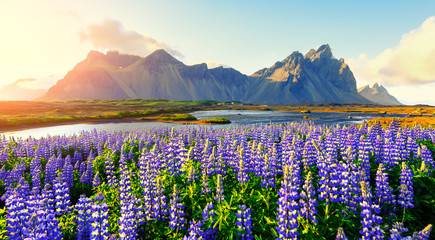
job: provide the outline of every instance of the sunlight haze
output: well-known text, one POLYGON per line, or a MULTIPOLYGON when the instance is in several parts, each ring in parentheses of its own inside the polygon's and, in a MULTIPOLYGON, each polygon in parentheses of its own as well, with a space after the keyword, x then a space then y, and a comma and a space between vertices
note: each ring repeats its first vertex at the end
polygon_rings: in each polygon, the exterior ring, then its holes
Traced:
MULTIPOLYGON (((187 64, 206 62, 209 67, 218 66, 232 67, 245 74, 249 75, 260 69, 268 67, 290 55, 295 50, 303 54, 324 44, 329 44, 336 58, 344 58, 355 75, 358 87, 377 82, 385 86, 392 95, 405 104, 435 104, 435 64, 435 18, 434 14, 435 2, 431 1, 366 1, 362 2, 344 1, 312 1, 308 2, 292 1, 129 1, 49 1, 16 1, 2 0, 0 34, 0 92, 10 86, 19 86, 36 94, 47 89, 85 58, 91 50, 106 52, 112 50, 144 57, 158 49, 163 49, 179 60, 187 64), (31 81, 21 81, 24 79, 35 79, 31 81)), ((3 95, 2 100, 14 98, 3 95)), ((18 95, 16 99, 26 99, 18 95)))

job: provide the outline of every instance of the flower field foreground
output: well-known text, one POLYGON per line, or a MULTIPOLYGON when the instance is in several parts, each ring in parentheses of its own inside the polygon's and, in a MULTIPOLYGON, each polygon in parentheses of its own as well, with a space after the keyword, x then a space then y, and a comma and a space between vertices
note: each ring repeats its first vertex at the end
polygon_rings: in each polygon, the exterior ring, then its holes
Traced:
POLYGON ((393 121, 386 130, 378 124, 342 127, 317 126, 311 123, 292 123, 281 125, 240 126, 235 128, 219 129, 205 128, 157 129, 129 132, 82 132, 79 136, 65 137, 57 136, 38 139, 10 139, 0 136, 0 195, 0 239, 429 239, 435 217, 434 129, 400 127, 400 121, 393 121))

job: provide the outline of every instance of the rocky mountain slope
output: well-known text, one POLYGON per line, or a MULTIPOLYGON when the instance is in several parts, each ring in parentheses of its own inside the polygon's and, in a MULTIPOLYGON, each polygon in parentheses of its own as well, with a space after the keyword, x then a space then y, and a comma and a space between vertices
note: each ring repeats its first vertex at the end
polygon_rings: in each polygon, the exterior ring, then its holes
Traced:
POLYGON ((148 99, 195 100, 205 99, 210 100, 238 100, 244 93, 248 85, 249 77, 244 75, 233 69, 220 67, 208 70, 206 63, 190 66, 186 66, 163 50, 158 50, 145 58, 120 54, 116 52, 110 52, 106 55, 98 52, 91 52, 85 60, 79 64, 45 94, 39 100, 58 100, 95 99, 135 99, 139 98, 148 99))
POLYGON ((384 105, 401 105, 401 104, 394 96, 390 95, 386 89, 381 85, 377 83, 375 83, 371 88, 367 85, 362 87, 358 89, 358 93, 362 96, 373 102, 377 104, 384 105))
POLYGON ((357 93, 355 78, 349 68, 345 63, 343 59, 337 60, 333 56, 329 45, 323 45, 316 50, 310 50, 305 56, 298 52, 294 52, 284 60, 276 63, 272 66, 258 71, 250 76, 245 75, 234 69, 221 67, 208 69, 206 63, 189 66, 182 63, 163 50, 158 50, 145 58, 111 52, 105 54, 94 51, 90 52, 85 60, 76 65, 71 71, 38 100, 53 101, 107 99, 133 99, 140 98, 147 99, 158 98, 174 100, 203 100, 240 101, 248 103, 267 104, 333 103, 372 103, 357 93))
POLYGON ((276 63, 272 66, 258 71, 251 76, 258 79, 255 83, 252 89, 256 91, 247 97, 247 102, 275 104, 289 103, 296 104, 321 103, 371 103, 359 95, 356 90, 356 81, 349 67, 345 64, 343 59, 337 60, 333 56, 329 45, 323 45, 316 50, 311 49, 305 56, 296 51, 285 59, 276 63))

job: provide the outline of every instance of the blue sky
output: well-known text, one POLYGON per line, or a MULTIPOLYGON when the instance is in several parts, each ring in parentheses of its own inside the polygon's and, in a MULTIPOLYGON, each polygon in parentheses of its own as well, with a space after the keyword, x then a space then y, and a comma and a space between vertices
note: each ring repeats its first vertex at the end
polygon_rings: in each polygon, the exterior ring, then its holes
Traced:
MULTIPOLYGON (((329 44, 337 58, 344 58, 354 72, 359 86, 379 81, 401 100, 406 103, 415 103, 419 102, 435 104, 435 98, 428 95, 417 97, 409 96, 408 87, 429 89, 433 86, 435 91, 435 74, 431 79, 430 72, 425 72, 424 82, 418 77, 398 78, 399 73, 385 80, 382 74, 368 74, 380 60, 374 61, 381 55, 386 68, 391 69, 391 62, 401 54, 393 54, 385 60, 385 51, 390 49, 394 52, 405 52, 410 48, 400 51, 401 43, 405 35, 421 28, 422 24, 434 15, 435 1, 245 1, 132 1, 101 0, 87 1, 83 0, 69 1, 13 1, 5 0, 0 13, 4 20, 0 25, 0 65, 4 66, 0 78, 0 86, 24 78, 47 79, 48 76, 62 76, 78 62, 84 59, 89 51, 93 49, 102 51, 113 50, 124 51, 145 56, 157 48, 162 46, 178 53, 177 58, 188 64, 207 62, 211 65, 224 64, 232 67, 246 74, 250 74, 259 69, 270 66, 275 62, 281 60, 296 50, 304 53, 325 43, 329 44), (128 37, 107 41, 108 35, 102 40, 100 35, 92 35, 92 29, 103 31, 114 24, 128 37), (133 48, 128 40, 133 34, 136 44, 141 35, 147 42, 142 49, 138 46, 133 48)), ((427 43, 422 46, 431 48, 434 44, 427 43)), ((428 24, 432 30, 432 19, 428 24)))

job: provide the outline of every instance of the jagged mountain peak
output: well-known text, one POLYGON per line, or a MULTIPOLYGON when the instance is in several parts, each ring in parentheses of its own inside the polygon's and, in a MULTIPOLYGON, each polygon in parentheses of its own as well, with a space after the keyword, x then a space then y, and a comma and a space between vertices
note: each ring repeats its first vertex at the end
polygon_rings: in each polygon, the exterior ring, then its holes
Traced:
POLYGON ((91 50, 88 54, 85 60, 91 61, 95 61, 96 60, 104 57, 106 55, 103 53, 95 50, 91 50))
POLYGON ((384 92, 386 92, 388 91, 384 88, 386 87, 384 87, 376 82, 376 84, 375 82, 371 88, 370 88, 372 92, 376 94, 380 94, 384 92))
POLYGON ((386 88, 376 82, 376 84, 375 82, 371 88, 368 84, 358 89, 358 93, 369 100, 378 104, 385 105, 401 105, 401 104, 394 96, 390 95, 386 88))
POLYGON ((281 63, 286 64, 293 62, 298 62, 304 59, 304 56, 298 51, 293 51, 290 55, 283 60, 282 59, 281 63))
POLYGON ((370 87, 368 84, 363 86, 359 88, 358 87, 358 91, 367 90, 365 89, 370 89, 370 87))
POLYGON ((327 57, 331 57, 332 56, 332 52, 330 47, 329 44, 323 44, 325 45, 321 45, 317 50, 317 53, 324 55, 327 57))
POLYGON ((323 44, 325 45, 321 45, 317 50, 311 49, 306 55, 305 53, 305 58, 310 60, 312 62, 318 59, 329 59, 333 58, 332 50, 331 49, 329 45, 330 44, 323 44))
POLYGON ((156 62, 162 64, 162 63, 171 64, 177 64, 182 63, 176 59, 171 55, 163 49, 158 49, 145 58, 144 61, 147 62, 151 61, 156 62))
POLYGON ((141 57, 133 55, 126 54, 122 54, 116 51, 109 51, 105 54, 101 52, 93 50, 88 53, 87 57, 84 61, 80 63, 81 65, 86 67, 98 65, 102 66, 103 65, 109 65, 115 67, 119 67, 123 68, 128 66, 140 59, 141 59, 141 57))

